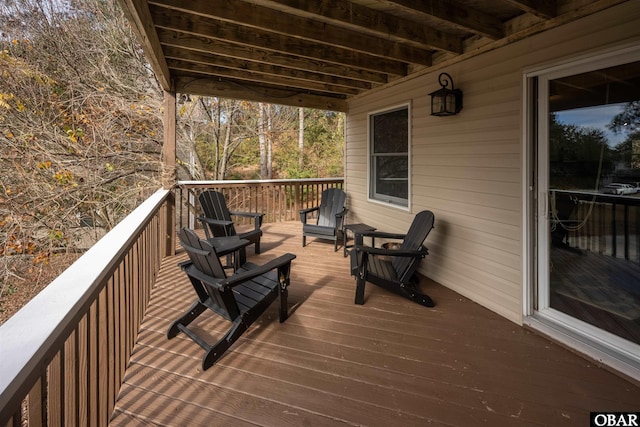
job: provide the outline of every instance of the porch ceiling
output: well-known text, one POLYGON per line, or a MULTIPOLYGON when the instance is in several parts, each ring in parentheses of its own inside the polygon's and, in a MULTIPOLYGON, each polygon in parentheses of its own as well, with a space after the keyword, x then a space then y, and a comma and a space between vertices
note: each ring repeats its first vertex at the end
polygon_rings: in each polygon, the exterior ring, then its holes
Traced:
POLYGON ((246 0, 119 0, 135 31, 162 87, 168 91, 234 98, 273 103, 345 111, 347 99, 397 80, 436 66, 441 67, 547 30, 624 2, 620 0, 494 0, 490 2, 478 0, 427 1, 421 0, 246 0))

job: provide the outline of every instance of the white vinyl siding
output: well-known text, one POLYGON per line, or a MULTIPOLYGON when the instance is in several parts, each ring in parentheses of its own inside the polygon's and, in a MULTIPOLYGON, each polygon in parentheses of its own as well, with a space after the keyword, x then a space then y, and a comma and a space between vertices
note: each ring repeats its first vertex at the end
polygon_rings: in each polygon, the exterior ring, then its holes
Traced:
POLYGON ((435 227, 426 241, 430 253, 420 269, 423 274, 517 323, 522 323, 523 299, 523 133, 523 69, 617 43, 640 39, 640 2, 628 2, 598 14, 447 67, 434 67, 433 71, 350 101, 347 120, 346 186, 350 202, 349 222, 364 222, 385 231, 405 232, 415 214, 425 208, 435 213, 435 227), (411 101, 410 202, 407 213, 368 200, 367 163, 367 116, 371 111, 382 110, 411 101), (430 116, 428 94, 438 88, 437 76, 441 72, 448 72, 464 94, 465 106, 459 115, 448 117, 430 116))

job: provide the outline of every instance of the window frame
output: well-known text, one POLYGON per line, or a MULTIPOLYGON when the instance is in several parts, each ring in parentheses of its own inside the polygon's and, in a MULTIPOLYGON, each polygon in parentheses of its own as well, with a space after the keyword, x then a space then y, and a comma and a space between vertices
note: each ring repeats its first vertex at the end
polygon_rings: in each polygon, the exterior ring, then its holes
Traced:
POLYGON ((367 143, 368 147, 367 156, 367 161, 368 201, 382 204, 387 206, 409 211, 411 204, 411 142, 412 138, 411 131, 411 102, 407 102, 371 112, 367 116, 367 143), (374 153, 374 118, 386 114, 397 112, 401 110, 406 110, 407 114, 407 132, 406 151, 402 153, 385 154, 374 153), (406 199, 377 192, 376 183, 377 171, 374 166, 376 158, 385 157, 401 157, 405 157, 407 161, 407 168, 406 185, 407 195, 406 199))

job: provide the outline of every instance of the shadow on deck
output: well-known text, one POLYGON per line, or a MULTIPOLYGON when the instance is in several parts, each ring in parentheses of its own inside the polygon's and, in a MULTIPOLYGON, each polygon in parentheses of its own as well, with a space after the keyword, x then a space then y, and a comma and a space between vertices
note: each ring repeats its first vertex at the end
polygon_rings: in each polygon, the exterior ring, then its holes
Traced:
MULTIPOLYGON (((301 248, 301 226, 297 222, 265 224, 261 256, 248 251, 249 259, 261 264, 285 252, 295 253, 289 291, 290 318, 279 325, 275 303, 215 366, 201 373, 200 366, 203 349, 182 334, 169 341, 165 334, 171 322, 190 306, 195 297, 186 277, 176 265, 185 255, 165 259, 140 332, 111 421, 112 426, 136 425, 313 426, 357 425, 377 426, 472 425, 589 425, 589 411, 637 411, 640 406, 640 390, 631 383, 532 332, 512 323, 425 277, 420 284, 438 305, 431 310, 368 284, 365 306, 354 305, 355 283, 341 250, 334 252, 332 242, 311 239, 307 247, 301 248)), ((228 327, 221 319, 204 314, 198 321, 204 334, 219 335, 228 327)))

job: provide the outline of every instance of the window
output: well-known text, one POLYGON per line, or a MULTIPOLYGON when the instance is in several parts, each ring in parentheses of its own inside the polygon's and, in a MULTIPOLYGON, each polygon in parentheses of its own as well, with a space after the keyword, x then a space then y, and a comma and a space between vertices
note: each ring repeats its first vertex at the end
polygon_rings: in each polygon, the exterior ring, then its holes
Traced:
POLYGON ((370 199, 376 200, 398 206, 408 207, 409 185, 409 133, 410 125, 408 104, 392 109, 370 114, 369 119, 369 152, 370 156, 369 193, 370 199))

